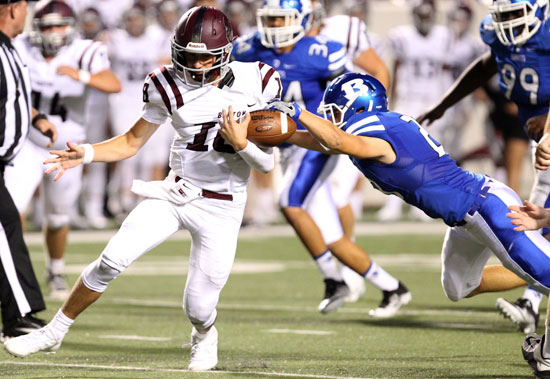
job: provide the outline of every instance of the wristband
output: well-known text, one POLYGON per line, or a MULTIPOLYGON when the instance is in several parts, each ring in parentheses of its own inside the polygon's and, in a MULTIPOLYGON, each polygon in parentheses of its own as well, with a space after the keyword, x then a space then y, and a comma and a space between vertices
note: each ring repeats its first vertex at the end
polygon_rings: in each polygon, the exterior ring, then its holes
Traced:
POLYGON ((84 148, 85 151, 82 164, 88 164, 92 162, 94 157, 94 149, 92 145, 90 144, 81 144, 83 145, 79 145, 84 148))
POLYGON ((37 115, 33 117, 31 122, 32 126, 36 128, 36 123, 40 120, 47 120, 47 116, 46 115, 42 113, 38 113, 37 115))
POLYGON ((79 70, 78 73, 78 80, 84 84, 86 85, 90 83, 91 77, 91 76, 90 72, 82 70, 79 70))

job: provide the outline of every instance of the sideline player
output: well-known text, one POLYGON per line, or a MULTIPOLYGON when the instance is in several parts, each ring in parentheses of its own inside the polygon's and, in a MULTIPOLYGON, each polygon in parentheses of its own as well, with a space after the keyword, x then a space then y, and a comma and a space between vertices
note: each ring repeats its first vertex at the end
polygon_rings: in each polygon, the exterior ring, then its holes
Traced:
MULTIPOLYGON (((378 308, 368 312, 374 317, 392 317, 400 307, 410 302, 411 294, 405 286, 375 263, 360 247, 344 235, 327 179, 336 164, 336 157, 295 146, 282 145, 280 150, 283 175, 279 204, 285 217, 294 229, 315 261, 324 278, 325 286, 325 295, 318 308, 324 314, 342 306, 349 291, 335 262, 333 254, 342 262, 364 277, 383 292, 383 298, 378 308)), ((341 43, 327 40, 320 36, 314 37, 306 36, 312 21, 312 5, 310 0, 288 1, 290 0, 266 1, 257 13, 258 33, 236 40, 234 56, 236 60, 249 62, 258 60, 274 66, 280 73, 283 86, 283 98, 287 101, 296 101, 311 109, 316 109, 320 103, 326 83, 345 71, 346 52, 341 43)))
POLYGON ((210 370, 216 366, 218 333, 214 325, 217 317, 216 304, 231 271, 246 200, 246 191, 251 166, 265 173, 274 167, 273 148, 261 149, 246 140, 247 129, 232 122, 221 125, 222 117, 226 120, 225 108, 234 109, 237 117, 262 108, 271 100, 278 99, 282 90, 278 73, 268 65, 257 62, 252 63, 230 62, 233 34, 229 20, 220 10, 205 6, 192 8, 184 14, 177 25, 172 43, 172 65, 159 67, 147 76, 143 90, 144 107, 141 118, 124 134, 99 144, 79 146, 68 142, 68 150, 52 152, 58 156, 46 162, 55 164, 47 172, 58 170, 57 180, 71 168, 93 161, 116 161, 134 155, 166 119, 171 119, 176 135, 171 150, 171 172, 164 181, 134 182, 135 192, 147 197, 131 212, 98 259, 90 264, 82 273, 66 302, 48 325, 24 339, 13 339, 4 346, 9 353, 22 357, 43 350, 57 350, 75 318, 101 296, 110 281, 117 277, 128 265, 181 229, 188 229, 192 237, 188 274, 183 299, 185 312, 192 324, 190 371, 210 370))
MULTIPOLYGON (((545 118, 549 111, 550 95, 550 67, 548 63, 550 56, 550 22, 548 18, 549 7, 548 0, 497 0, 490 9, 491 13, 483 19, 480 30, 483 41, 490 47, 490 51, 481 56, 463 72, 460 77, 440 100, 434 106, 419 117, 417 121, 431 123, 443 116, 445 111, 498 73, 500 90, 511 100, 517 104, 520 121, 534 141, 539 141, 545 118)), ((501 298, 497 299, 497 308, 526 333, 536 331, 539 305, 542 299, 541 294, 528 287, 520 299, 513 303, 501 298)), ((542 207, 550 203, 550 171, 538 171, 531 192, 530 201, 542 207)), ((543 230, 543 234, 549 234, 550 230, 543 230)))
MULTIPOLYGON (((39 3, 33 18, 33 31, 17 40, 15 44, 30 70, 33 106, 41 112, 48 115, 48 119, 57 127, 59 138, 52 148, 59 149, 64 147, 64 141, 71 140, 80 143, 86 141, 86 104, 91 87, 109 94, 120 91, 120 84, 109 68, 109 63, 105 46, 101 43, 77 38, 75 28, 75 16, 71 8, 62 1, 53 0, 39 3)), ((44 203, 46 224, 45 229, 45 240, 48 254, 47 271, 46 275, 50 298, 64 300, 69 292, 64 273, 64 256, 70 224, 70 214, 76 208, 81 185, 82 167, 71 171, 63 182, 55 182, 44 174, 41 162, 49 157, 47 145, 49 141, 37 131, 30 130, 29 137, 19 155, 13 160, 13 165, 6 168, 5 176, 6 184, 20 213, 24 214, 36 189, 41 186, 41 199, 44 203)))
MULTIPOLYGON (((521 199, 511 188, 491 178, 461 169, 437 141, 410 116, 388 111, 386 90, 373 76, 350 73, 341 76, 327 88, 320 108, 333 122, 321 118, 300 108, 298 104, 278 102, 272 104, 306 127, 309 132, 297 131, 288 141, 302 146, 348 155, 365 176, 381 191, 399 193, 406 202, 418 207, 432 218, 441 218, 449 226, 442 246, 442 284, 446 296, 454 302, 469 295, 481 285, 484 266, 494 253, 503 265, 541 292, 548 294, 550 285, 550 243, 537 231, 516 231, 514 225, 507 219, 508 207, 521 206, 521 199)), ((523 345, 524 357, 528 360, 536 374, 550 374, 550 359, 543 357, 543 353, 550 358, 550 344, 536 335, 529 335, 523 345)), ((500 286, 499 279, 484 278, 486 286, 500 286)), ((550 320, 547 320, 547 332, 550 327, 550 320)))

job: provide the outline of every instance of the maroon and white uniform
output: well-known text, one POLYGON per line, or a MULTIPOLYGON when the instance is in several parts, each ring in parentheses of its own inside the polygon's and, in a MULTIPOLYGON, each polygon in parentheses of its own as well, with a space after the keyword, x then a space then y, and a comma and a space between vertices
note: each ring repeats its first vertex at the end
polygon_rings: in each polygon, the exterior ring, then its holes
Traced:
MULTIPOLYGON (((33 105, 39 112, 47 115, 49 120, 57 127, 58 138, 52 149, 65 149, 67 140, 77 144, 86 140, 86 104, 90 90, 88 86, 65 75, 59 75, 55 72, 59 66, 65 65, 84 70, 94 74, 109 68, 109 62, 106 48, 102 43, 89 40, 76 39, 70 44, 63 47, 50 61, 46 61, 39 48, 32 45, 28 36, 15 40, 18 51, 29 67, 31 81, 33 105)), ((5 174, 6 184, 20 213, 25 211, 38 185, 42 183, 45 202, 45 214, 48 224, 53 227, 58 227, 67 223, 69 214, 76 205, 80 187, 82 168, 71 170, 63 181, 54 182, 52 176, 45 176, 42 162, 50 157, 48 145, 49 139, 32 127, 28 139, 20 152, 13 162, 13 166, 7 168, 5 174)))
MULTIPOLYGON (((238 234, 244 210, 250 167, 240 154, 235 152, 231 146, 226 144, 219 134, 222 111, 231 105, 237 117, 253 110, 264 108, 268 101, 279 98, 282 90, 279 75, 274 69, 260 62, 250 63, 233 62, 228 65, 230 70, 219 83, 196 88, 188 87, 176 76, 172 65, 163 66, 150 73, 145 81, 143 92, 144 103, 142 117, 146 121, 160 125, 169 120, 176 133, 172 144, 170 162, 171 172, 164 181, 156 182, 134 181, 133 191, 147 198, 130 213, 119 231, 111 240, 101 256, 101 260, 118 271, 122 271, 136 259, 181 229, 188 229, 192 237, 189 271, 184 297, 184 306, 192 323, 211 326, 216 316, 215 308, 221 290, 230 273, 235 254, 238 234)), ((88 288, 101 291, 88 282, 84 274, 83 279, 88 288)), ((272 148, 264 151, 272 156, 272 148)))

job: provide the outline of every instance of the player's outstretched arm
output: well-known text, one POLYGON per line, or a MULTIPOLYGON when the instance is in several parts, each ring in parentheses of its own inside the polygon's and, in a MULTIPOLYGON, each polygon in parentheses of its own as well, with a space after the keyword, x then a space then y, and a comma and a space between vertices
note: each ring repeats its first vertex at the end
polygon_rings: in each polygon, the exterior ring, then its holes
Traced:
POLYGON ((78 145, 67 142, 67 150, 59 150, 49 152, 56 157, 46 160, 43 164, 53 164, 46 171, 46 175, 59 170, 53 180, 57 180, 62 176, 65 170, 77 166, 82 163, 89 163, 93 161, 100 162, 113 162, 123 160, 135 155, 157 129, 160 125, 151 123, 141 118, 125 133, 100 143, 92 145, 78 145))
POLYGON ((497 73, 497 64, 490 51, 481 56, 469 65, 451 87, 443 96, 439 102, 417 118, 418 123, 429 125, 436 120, 442 117, 446 110, 461 100, 490 79, 493 75, 497 73))
POLYGON ((516 205, 512 205, 508 207, 512 212, 507 214, 507 217, 512 218, 511 223, 518 226, 513 229, 517 231, 537 230, 544 227, 550 227, 550 209, 546 209, 536 205, 528 201, 525 201, 523 206, 516 205))
POLYGON ((105 93, 117 93, 121 91, 122 87, 120 82, 114 73, 109 69, 103 70, 94 74, 65 65, 60 65, 57 70, 57 74, 61 75, 65 75, 76 81, 80 81, 89 86, 105 93))
POLYGON ((353 63, 378 79, 384 86, 388 91, 390 87, 390 74, 389 70, 384 62, 376 52, 371 48, 363 51, 354 59, 353 63))

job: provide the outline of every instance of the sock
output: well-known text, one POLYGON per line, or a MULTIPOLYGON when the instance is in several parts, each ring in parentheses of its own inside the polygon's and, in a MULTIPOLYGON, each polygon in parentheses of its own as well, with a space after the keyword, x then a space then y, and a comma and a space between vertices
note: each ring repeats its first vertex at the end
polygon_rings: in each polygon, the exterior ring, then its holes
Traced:
POLYGON ((538 314, 539 312, 539 307, 543 297, 543 295, 539 292, 530 287, 527 287, 524 292, 524 293, 521 298, 529 299, 531 303, 534 311, 538 314))
POLYGON ((381 290, 386 291, 393 291, 397 289, 399 285, 398 280, 392 276, 383 269, 373 261, 371 261, 371 264, 363 276, 368 280, 375 286, 381 290))
POLYGON ((64 273, 64 269, 65 263, 63 258, 59 259, 50 259, 49 262, 48 268, 51 273, 55 275, 60 275, 64 273))
POLYGON ((48 325, 55 336, 57 340, 62 340, 72 324, 74 323, 74 320, 68 317, 59 309, 54 317, 48 325))
POLYGON ((325 252, 315 258, 315 261, 319 269, 322 274, 324 279, 332 279, 338 281, 342 281, 343 279, 338 266, 337 261, 332 255, 331 250, 326 250, 325 252))

